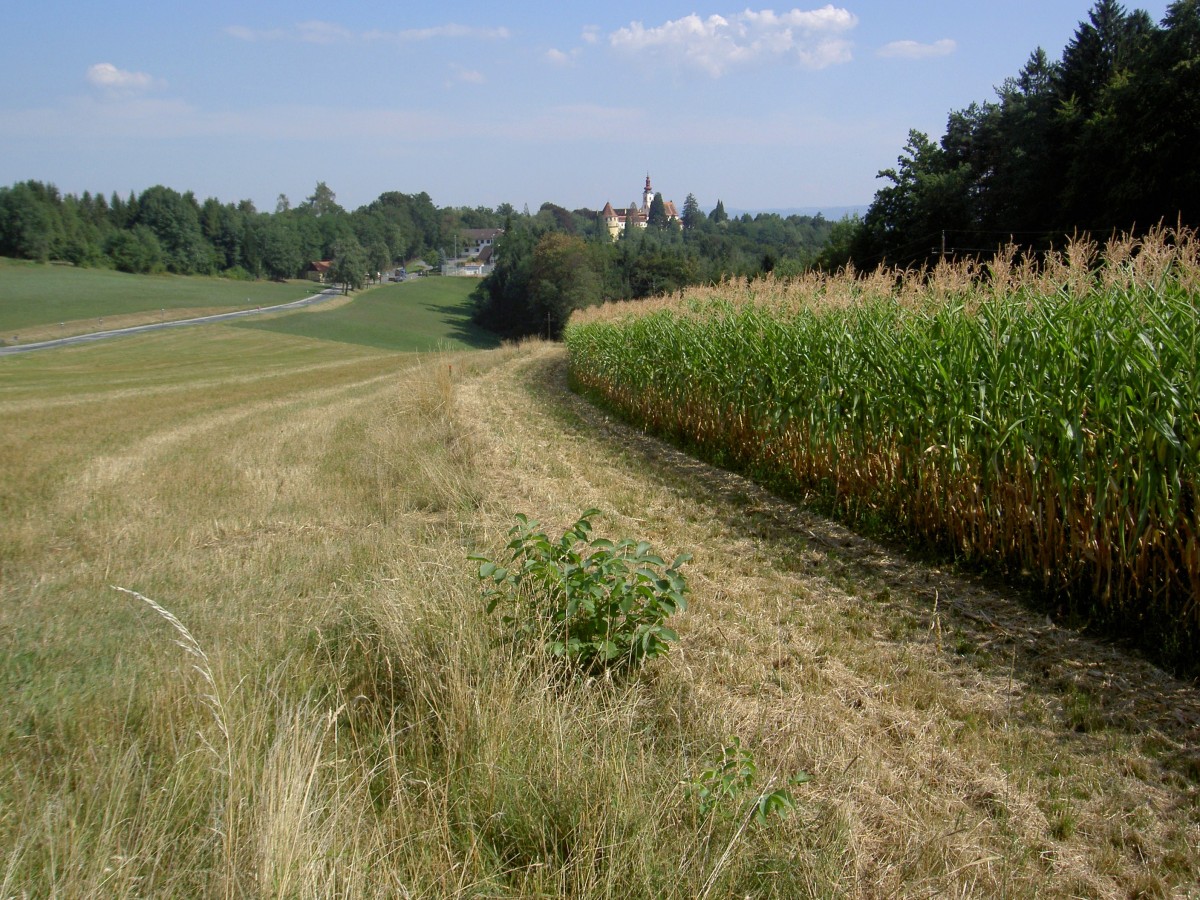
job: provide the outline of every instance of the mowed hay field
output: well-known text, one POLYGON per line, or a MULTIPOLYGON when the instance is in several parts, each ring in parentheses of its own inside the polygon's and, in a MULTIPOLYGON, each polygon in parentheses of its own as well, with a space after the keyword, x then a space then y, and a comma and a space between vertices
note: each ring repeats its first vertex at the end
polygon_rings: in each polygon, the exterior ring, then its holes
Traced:
POLYGON ((897 555, 618 425, 566 391, 565 352, 551 344, 422 355, 266 330, 213 326, 0 360, 0 848, 0 896, 261 896, 1072 897, 1189 896, 1200 884, 1199 694, 1148 665, 1044 623, 1001 592, 897 555), (691 600, 672 652, 631 681, 563 681, 544 660, 515 652, 483 609, 470 552, 499 553, 516 511, 540 518, 555 536, 592 505, 602 534, 644 538, 667 557, 690 551, 691 600), (754 756, 758 773, 704 815, 691 787, 735 739, 754 756), (755 798, 803 769, 813 780, 792 790, 795 812, 759 823, 749 813, 755 798))

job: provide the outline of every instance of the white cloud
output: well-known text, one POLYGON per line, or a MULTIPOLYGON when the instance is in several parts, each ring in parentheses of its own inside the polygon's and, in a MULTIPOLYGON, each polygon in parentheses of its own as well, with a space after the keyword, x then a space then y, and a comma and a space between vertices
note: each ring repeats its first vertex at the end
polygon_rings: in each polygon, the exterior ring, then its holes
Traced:
POLYGON ((649 28, 639 21, 612 33, 608 40, 614 49, 648 60, 693 66, 718 77, 733 67, 772 59, 791 58, 806 68, 817 69, 851 61, 851 44, 843 36, 858 25, 858 18, 846 9, 827 5, 819 9, 806 11, 795 9, 782 13, 749 10, 728 16, 712 15, 705 19, 693 14, 649 28))
MULTIPOLYGON (((244 26, 236 25, 227 26, 223 29, 226 34, 239 40, 250 42, 265 38, 267 33, 254 30, 244 26)), ((278 35, 282 38, 282 32, 278 35)))
POLYGON ((568 65, 572 59, 572 55, 557 49, 552 48, 546 52, 545 59, 552 64, 562 66, 568 65))
POLYGON ((350 40, 353 36, 350 31, 334 23, 316 20, 302 22, 288 28, 260 29, 253 29, 243 26, 229 26, 224 29, 227 34, 240 40, 251 42, 264 41, 285 41, 327 45, 350 40))
POLYGON ((849 145, 878 144, 882 152, 893 153, 895 135, 889 131, 880 142, 878 126, 868 121, 844 123, 813 117, 780 114, 764 118, 747 114, 675 117, 664 126, 661 112, 642 107, 583 104, 548 106, 515 118, 477 110, 478 115, 464 115, 457 109, 430 110, 381 107, 353 108, 287 105, 258 107, 242 111, 206 110, 181 101, 144 98, 115 103, 82 96, 61 107, 22 110, 0 110, 0 133, 15 139, 49 139, 69 144, 105 140, 155 141, 253 139, 296 148, 334 143, 350 132, 386 149, 451 142, 481 143, 496 141, 543 146, 550 143, 572 148, 582 144, 624 146, 630 133, 644 135, 647 145, 670 151, 682 144, 732 150, 823 147, 833 143, 849 145), (309 123, 315 118, 330 127, 314 130, 309 123))
POLYGON ((344 43, 362 41, 377 41, 403 43, 436 39, 473 39, 488 40, 505 39, 510 36, 509 29, 502 27, 471 27, 452 23, 428 28, 395 30, 378 29, 356 32, 335 23, 314 20, 300 23, 287 28, 254 29, 238 25, 227 26, 224 30, 229 36, 245 41, 282 41, 321 44, 344 43))
POLYGON ((122 70, 110 63, 98 63, 88 68, 86 78, 92 85, 111 95, 127 96, 145 93, 163 86, 163 82, 146 73, 122 70))
POLYGON ((884 58, 894 58, 915 60, 947 56, 955 52, 957 45, 955 41, 950 39, 943 39, 929 44, 908 40, 894 41, 884 46, 878 51, 877 55, 884 58))
POLYGON ((469 85, 476 86, 485 84, 487 80, 483 73, 477 70, 469 69, 457 64, 450 64, 451 75, 444 83, 445 89, 450 89, 458 85, 469 85))
POLYGON ((506 27, 489 28, 464 26, 456 24, 447 25, 421 29, 413 29, 394 31, 377 31, 367 32, 364 36, 371 39, 388 40, 403 42, 444 38, 461 38, 485 40, 496 40, 507 39, 512 35, 506 27))
POLYGON ((325 45, 340 43, 350 39, 352 35, 350 31, 334 23, 316 20, 299 23, 296 27, 296 38, 305 43, 325 45))

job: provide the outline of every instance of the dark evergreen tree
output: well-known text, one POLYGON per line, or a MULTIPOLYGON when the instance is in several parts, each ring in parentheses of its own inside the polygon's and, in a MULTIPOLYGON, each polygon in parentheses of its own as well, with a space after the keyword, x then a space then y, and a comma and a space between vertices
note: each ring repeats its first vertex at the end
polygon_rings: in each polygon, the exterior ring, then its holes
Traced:
POLYGON ((503 335, 513 336, 536 333, 539 329, 535 314, 528 304, 533 253, 538 237, 533 228, 525 221, 511 217, 505 222, 504 233, 495 243, 495 267, 492 273, 479 284, 472 296, 476 307, 474 320, 483 327, 503 335))
POLYGON ((861 267, 871 267, 885 257, 898 264, 926 261, 941 251, 941 234, 947 234, 947 252, 985 253, 1009 239, 1042 250, 1080 231, 1098 235, 1149 228, 1161 221, 1200 226, 1200 108, 1200 13, 1197 0, 1172 2, 1160 27, 1143 11, 1128 12, 1114 0, 1098 0, 1055 64, 1039 48, 1015 77, 1004 82, 996 101, 952 113, 940 145, 911 138, 899 167, 879 173, 891 183, 880 189, 851 243, 853 259, 861 267))
POLYGON ((669 224, 669 220, 666 212, 665 203, 662 197, 661 193, 656 193, 651 202, 648 213, 648 227, 660 230, 667 228, 669 224))

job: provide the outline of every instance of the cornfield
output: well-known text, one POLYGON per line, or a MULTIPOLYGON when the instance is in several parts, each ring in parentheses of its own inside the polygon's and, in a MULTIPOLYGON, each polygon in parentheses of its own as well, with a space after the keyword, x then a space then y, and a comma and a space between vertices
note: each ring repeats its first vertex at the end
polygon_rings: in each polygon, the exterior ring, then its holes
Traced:
POLYGON ((1084 240, 1035 263, 1009 248, 988 265, 944 262, 928 273, 812 274, 793 280, 732 281, 638 304, 611 304, 576 313, 565 331, 572 385, 646 428, 682 442, 719 462, 742 468, 788 492, 814 497, 851 520, 868 520, 989 567, 1030 576, 1090 619, 1137 630, 1167 662, 1193 667, 1200 644, 1200 550, 1197 481, 1200 470, 1200 241, 1192 232, 1160 229, 1143 239, 1115 238, 1102 249, 1084 240))

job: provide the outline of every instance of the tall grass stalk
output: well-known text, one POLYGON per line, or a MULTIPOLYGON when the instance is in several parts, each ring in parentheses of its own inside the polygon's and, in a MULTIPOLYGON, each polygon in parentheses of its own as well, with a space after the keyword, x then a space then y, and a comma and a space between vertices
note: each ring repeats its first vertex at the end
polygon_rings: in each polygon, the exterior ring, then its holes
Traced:
POLYGON ((225 706, 220 694, 209 657, 188 628, 170 611, 151 598, 132 590, 114 585, 113 589, 143 602, 171 626, 178 636, 173 642, 195 660, 191 667, 201 678, 204 688, 200 695, 203 704, 209 710, 222 738, 222 746, 216 747, 200 733, 200 738, 216 759, 216 771, 224 787, 224 802, 220 817, 212 826, 221 838, 225 871, 225 897, 236 896, 237 873, 236 850, 238 838, 235 812, 238 802, 238 787, 236 780, 234 747, 225 706))

